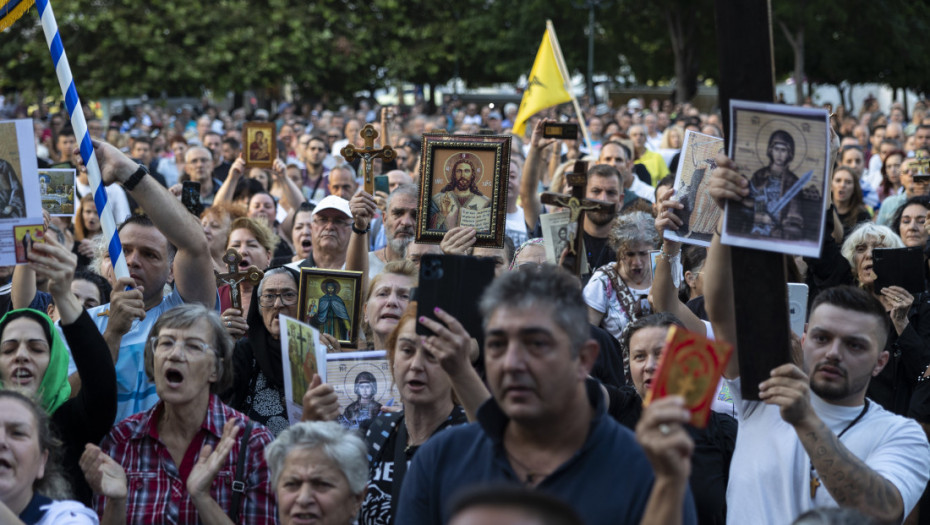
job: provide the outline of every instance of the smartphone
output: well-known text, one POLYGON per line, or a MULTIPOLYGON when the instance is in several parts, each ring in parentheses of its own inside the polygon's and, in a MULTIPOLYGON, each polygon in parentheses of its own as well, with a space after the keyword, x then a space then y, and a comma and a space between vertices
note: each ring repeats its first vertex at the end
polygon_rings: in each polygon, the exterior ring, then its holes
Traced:
POLYGON ((795 283, 788 283, 788 297, 789 317, 791 330, 799 337, 803 336, 807 315, 807 301, 809 292, 807 284, 795 283))
POLYGON ((201 200, 201 196, 200 192, 201 186, 200 182, 192 181, 182 181, 182 193, 181 200, 183 205, 193 214, 198 217, 203 212, 204 208, 201 200))
MULTIPOLYGON (((439 307, 457 319, 469 334, 481 341, 483 333, 481 316, 478 309, 478 302, 484 291, 494 278, 495 263, 489 259, 468 256, 428 254, 421 258, 419 281, 414 298, 417 302, 417 318, 424 316, 437 321, 434 308, 439 307)), ((416 332, 421 335, 434 335, 431 330, 417 323, 416 332)))
POLYGON ((873 250, 873 271, 877 275, 872 289, 878 292, 883 288, 891 286, 900 286, 915 296, 924 291, 924 282, 925 270, 923 254, 923 247, 908 247, 904 248, 877 248, 873 250))
POLYGON ((387 175, 379 175, 374 177, 374 188, 375 192, 382 192, 386 194, 390 194, 389 187, 389 181, 387 175))
POLYGON ((545 124, 543 132, 543 138, 553 138, 569 140, 573 140, 577 139, 579 129, 578 124, 570 123, 554 123, 550 122, 545 124))

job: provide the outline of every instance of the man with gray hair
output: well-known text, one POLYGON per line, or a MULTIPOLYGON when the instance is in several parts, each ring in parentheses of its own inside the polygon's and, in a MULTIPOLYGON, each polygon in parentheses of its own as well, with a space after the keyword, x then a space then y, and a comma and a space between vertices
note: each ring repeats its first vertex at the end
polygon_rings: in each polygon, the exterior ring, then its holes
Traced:
POLYGON ((412 184, 401 184, 388 196, 383 220, 386 243, 383 248, 369 252, 369 277, 379 274, 386 263, 391 261, 404 259, 406 254, 406 248, 414 239, 416 230, 419 188, 412 184))
POLYGON ((577 278, 550 264, 534 269, 507 273, 495 280, 485 293, 480 304, 485 326, 485 360, 488 383, 493 396, 479 408, 476 423, 449 429, 431 438, 415 455, 402 488, 397 522, 406 524, 449 523, 451 497, 465 488, 491 484, 520 484, 543 491, 570 504, 587 524, 644 523, 696 523, 695 510, 686 484, 692 445, 681 424, 688 421, 680 399, 659 401, 667 410, 656 412, 640 427, 649 456, 637 443, 633 434, 607 415, 603 394, 595 381, 586 379, 598 354, 599 345, 589 335, 586 310, 577 278), (590 487, 609 487, 611 496, 605 499, 603 492, 590 487))

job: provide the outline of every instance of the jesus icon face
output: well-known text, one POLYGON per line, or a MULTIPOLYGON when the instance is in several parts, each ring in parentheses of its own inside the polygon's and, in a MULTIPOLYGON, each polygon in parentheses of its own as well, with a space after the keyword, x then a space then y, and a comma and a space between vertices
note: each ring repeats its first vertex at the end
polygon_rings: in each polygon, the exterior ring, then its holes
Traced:
POLYGON ((468 190, 474 179, 474 174, 472 168, 468 163, 460 162, 455 167, 453 177, 455 181, 456 189, 462 191, 468 190))

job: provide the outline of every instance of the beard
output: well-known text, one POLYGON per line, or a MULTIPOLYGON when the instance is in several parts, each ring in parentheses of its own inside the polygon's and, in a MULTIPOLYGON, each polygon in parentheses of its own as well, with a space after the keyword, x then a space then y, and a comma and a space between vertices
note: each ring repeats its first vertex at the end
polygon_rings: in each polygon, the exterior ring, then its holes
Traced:
POLYGON ((406 255, 406 250, 409 245, 414 239, 412 232, 409 236, 404 236, 396 237, 389 241, 390 249, 401 258, 404 258, 406 255))
POLYGON ((615 218, 615 216, 611 214, 599 212, 590 212, 586 213, 586 217, 590 219, 593 224, 597 226, 603 226, 611 223, 615 218))

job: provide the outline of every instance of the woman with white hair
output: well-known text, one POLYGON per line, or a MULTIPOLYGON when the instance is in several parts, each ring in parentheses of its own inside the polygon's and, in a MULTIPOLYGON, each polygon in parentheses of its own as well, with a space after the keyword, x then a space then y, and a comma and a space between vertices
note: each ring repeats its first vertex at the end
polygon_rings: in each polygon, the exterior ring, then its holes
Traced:
POLYGON ((871 223, 863 223, 854 229, 842 246, 842 255, 849 261, 853 275, 859 286, 868 290, 882 303, 889 315, 891 323, 885 350, 889 351, 888 364, 869 382, 868 397, 887 410, 916 419, 923 424, 930 422, 925 408, 913 398, 920 385, 926 382, 930 360, 930 297, 925 293, 918 294, 916 298, 901 286, 891 286, 876 290, 873 285, 878 276, 874 270, 873 251, 878 248, 901 248, 905 246, 901 238, 889 228, 871 223))
POLYGON ((333 525, 349 525, 353 523, 363 500, 368 479, 367 446, 357 433, 346 429, 336 422, 301 422, 282 432, 265 450, 265 458, 270 470, 272 487, 277 499, 279 523, 283 525, 312 522, 333 525))
POLYGON ((659 237, 654 218, 645 212, 634 212, 617 217, 613 223, 608 242, 617 254, 617 260, 596 269, 583 291, 588 310, 590 323, 603 328, 619 341, 623 328, 629 323, 653 311, 648 298, 652 283, 652 273, 650 251, 654 249, 659 237))

